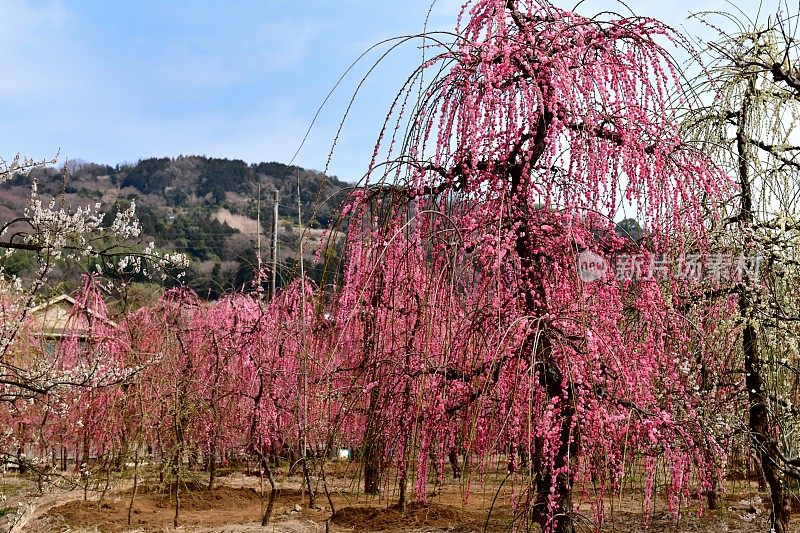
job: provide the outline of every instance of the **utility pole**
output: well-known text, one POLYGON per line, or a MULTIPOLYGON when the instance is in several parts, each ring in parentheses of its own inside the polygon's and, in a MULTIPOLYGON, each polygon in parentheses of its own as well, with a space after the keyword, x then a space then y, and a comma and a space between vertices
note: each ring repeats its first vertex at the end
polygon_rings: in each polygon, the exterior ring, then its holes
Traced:
POLYGON ((298 213, 298 224, 301 234, 299 246, 300 286, 300 376, 299 399, 302 406, 301 424, 300 431, 301 458, 305 481, 309 491, 309 508, 315 508, 315 493, 311 482, 307 456, 308 452, 307 434, 308 428, 308 383, 307 362, 308 354, 306 349, 305 324, 306 319, 305 312, 305 275, 303 257, 303 243, 305 235, 302 221, 300 175, 296 170, 297 183, 298 213))
POLYGON ((273 222, 271 260, 272 266, 271 271, 270 294, 271 299, 275 297, 276 291, 277 267, 278 245, 278 226, 279 204, 279 193, 277 189, 274 191, 273 214, 273 222))
POLYGON ((258 184, 257 203, 257 280, 260 288, 261 283, 262 267, 261 238, 261 183, 258 184))

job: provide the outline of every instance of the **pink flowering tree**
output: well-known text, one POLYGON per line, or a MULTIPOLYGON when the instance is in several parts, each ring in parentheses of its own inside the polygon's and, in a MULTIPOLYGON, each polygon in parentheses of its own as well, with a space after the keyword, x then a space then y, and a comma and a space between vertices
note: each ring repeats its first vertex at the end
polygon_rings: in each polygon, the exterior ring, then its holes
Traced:
POLYGON ((348 339, 360 353, 359 375, 365 393, 364 446, 383 449, 384 463, 394 462, 403 488, 408 458, 416 454, 418 499, 425 499, 428 457, 441 465, 454 447, 482 457, 501 450, 511 451, 510 471, 527 467, 529 484, 522 497, 522 516, 553 532, 573 531, 575 489, 590 480, 601 480, 595 518, 601 520, 603 491, 618 487, 629 460, 641 457, 651 482, 657 458, 670 465, 670 508, 677 514, 679 500, 713 485, 721 450, 698 422, 698 373, 689 345, 694 328, 677 303, 687 283, 673 274, 661 279, 623 279, 610 271, 588 280, 578 269, 579 259, 589 252, 611 268, 632 253, 647 264, 690 248, 704 250, 707 200, 727 189, 728 181, 702 155, 683 142, 672 103, 681 98, 679 78, 661 42, 671 38, 669 30, 654 20, 634 17, 601 22, 559 9, 544 1, 476 0, 463 8, 455 42, 415 70, 392 107, 365 182, 345 209, 350 218, 346 275, 337 313, 349 331, 362 331, 348 339), (648 242, 641 248, 615 235, 613 219, 622 204, 635 208, 648 229, 648 242), (395 153, 396 135, 405 127, 402 153, 395 153), (411 112, 406 103, 416 94, 422 95, 411 112), (445 442, 441 435, 458 435, 461 443, 445 442))
POLYGON ((77 295, 60 338, 52 338, 54 331, 42 331, 40 322, 29 321, 17 337, 13 358, 7 358, 7 364, 13 364, 29 375, 36 375, 38 383, 46 386, 47 394, 37 393, 28 398, 5 402, 1 409, 14 431, 12 439, 2 445, 5 460, 19 465, 20 469, 32 468, 38 474, 48 477, 57 453, 61 452, 61 469, 66 470, 67 459, 72 455, 85 487, 91 473, 108 474, 123 460, 127 432, 125 412, 126 403, 125 388, 136 375, 128 360, 129 347, 117 324, 110 319, 94 279, 87 277, 82 291, 77 295))

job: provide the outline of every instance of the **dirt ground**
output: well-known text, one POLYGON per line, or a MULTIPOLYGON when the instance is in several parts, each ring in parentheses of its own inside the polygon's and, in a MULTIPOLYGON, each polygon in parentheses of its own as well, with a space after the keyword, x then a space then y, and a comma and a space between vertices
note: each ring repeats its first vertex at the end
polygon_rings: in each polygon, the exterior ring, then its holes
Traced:
MULTIPOLYGON (((54 532, 151 532, 174 531, 218 533, 270 532, 278 533, 325 532, 341 533, 352 531, 404 533, 525 531, 524 525, 517 521, 513 530, 512 487, 501 490, 494 501, 498 485, 479 488, 464 501, 459 483, 450 482, 426 504, 409 503, 404 513, 394 506, 394 498, 370 498, 356 493, 344 481, 333 487, 332 499, 336 512, 332 514, 325 494, 318 494, 317 509, 310 509, 296 477, 281 479, 270 526, 261 528, 260 517, 264 508, 259 478, 235 474, 221 478, 219 486, 209 491, 198 483, 181 492, 181 507, 178 529, 173 528, 174 495, 145 487, 139 489, 131 509, 131 522, 128 526, 128 513, 132 492, 129 485, 109 490, 101 500, 99 493, 88 493, 86 502, 82 490, 51 489, 41 496, 32 482, 19 478, 6 478, 0 485, 0 495, 5 496, 5 515, 0 516, 0 530, 37 533, 54 532), (487 521, 487 516, 493 500, 495 504, 487 521)), ((643 531, 688 533, 692 532, 735 533, 766 532, 768 511, 761 496, 751 487, 740 487, 724 496, 722 509, 715 511, 706 511, 700 516, 692 509, 686 511, 677 525, 667 512, 663 501, 657 501, 647 530, 642 525, 641 500, 623 494, 607 504, 603 531, 615 533, 643 531)), ((587 509, 587 518, 581 518, 579 531, 595 531, 587 509)), ((800 533, 800 509, 795 509, 796 515, 792 530, 800 533)))

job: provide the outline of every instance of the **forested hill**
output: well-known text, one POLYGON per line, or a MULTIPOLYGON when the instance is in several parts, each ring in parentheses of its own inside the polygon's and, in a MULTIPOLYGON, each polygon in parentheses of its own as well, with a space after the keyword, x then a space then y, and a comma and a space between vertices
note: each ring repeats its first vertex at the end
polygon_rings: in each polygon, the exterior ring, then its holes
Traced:
MULTIPOLYGON (((146 158, 135 163, 112 166, 81 162, 68 162, 68 177, 64 181, 59 168, 39 168, 27 176, 20 176, 0 186, 0 217, 7 221, 20 215, 33 178, 37 180, 40 192, 46 197, 62 198, 71 207, 99 203, 109 216, 135 200, 138 214, 144 233, 161 249, 188 253, 194 263, 187 280, 199 293, 213 296, 248 282, 256 259, 257 236, 261 234, 263 256, 267 256, 270 242, 274 191, 279 191, 280 257, 284 263, 294 261, 300 233, 298 229, 298 194, 303 223, 312 227, 309 249, 317 242, 323 229, 330 223, 343 198, 342 189, 348 185, 334 177, 315 171, 275 162, 248 164, 243 161, 195 156, 146 158), (261 231, 257 223, 259 208, 261 212, 261 231)), ((5 268, 24 272, 27 265, 21 256, 5 268)), ((61 282, 69 285, 69 273, 65 272, 61 282)))

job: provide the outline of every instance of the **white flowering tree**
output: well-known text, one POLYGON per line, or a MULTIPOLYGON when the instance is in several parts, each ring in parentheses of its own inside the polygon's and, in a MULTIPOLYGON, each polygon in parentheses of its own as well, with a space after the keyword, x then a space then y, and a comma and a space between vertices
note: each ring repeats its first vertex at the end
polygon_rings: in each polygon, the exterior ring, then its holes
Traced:
MULTIPOLYGON (((52 270, 62 261, 85 262, 93 258, 103 259, 96 264, 111 265, 120 271, 136 272, 148 275, 165 275, 165 269, 185 266, 186 258, 181 254, 160 254, 152 242, 144 245, 140 242, 141 230, 135 214, 135 203, 117 214, 109 223, 105 223, 101 203, 72 209, 57 198, 46 199, 42 197, 34 180, 26 208, 19 217, 6 221, 0 228, 0 253, 7 259, 22 251, 35 254, 36 261, 34 276, 23 278, 9 274, 0 267, 0 401, 8 402, 45 396, 62 386, 77 386, 96 381, 97 365, 85 365, 82 373, 59 373, 57 362, 24 358, 24 365, 14 352, 29 315, 52 270)), ((9 161, 0 160, 0 184, 53 161, 37 161, 17 156, 9 161)))
MULTIPOLYGON (((800 259, 800 192, 796 177, 800 169, 800 140, 796 131, 800 114, 800 45, 794 37, 799 16, 779 12, 763 21, 738 21, 736 34, 717 29, 719 38, 707 46, 707 69, 698 87, 712 104, 689 120, 691 129, 738 184, 738 192, 725 207, 729 214, 715 230, 720 249, 759 258, 760 268, 736 284, 710 290, 706 297, 727 299, 734 311, 731 331, 737 336, 738 368, 731 368, 731 375, 741 375, 741 397, 744 401, 750 449, 761 468, 762 480, 771 493, 771 530, 781 533, 787 531, 790 515, 788 480, 800 478, 800 446, 797 404, 800 399, 800 259)), ((702 19, 716 29, 708 15, 702 19)))

